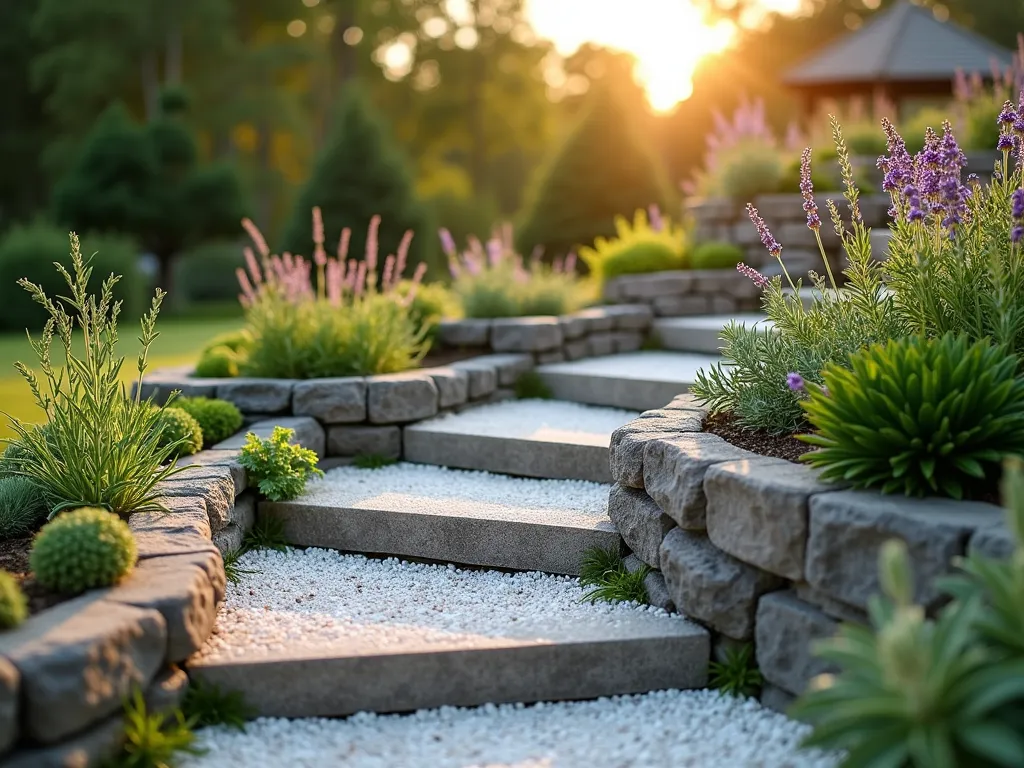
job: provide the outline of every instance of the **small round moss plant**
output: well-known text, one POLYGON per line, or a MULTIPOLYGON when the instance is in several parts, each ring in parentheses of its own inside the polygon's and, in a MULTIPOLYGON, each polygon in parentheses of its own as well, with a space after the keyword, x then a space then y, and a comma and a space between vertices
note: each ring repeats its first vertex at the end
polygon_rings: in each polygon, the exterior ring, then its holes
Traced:
POLYGON ((30 564, 38 582, 48 589, 66 594, 76 594, 89 589, 109 586, 119 581, 132 571, 137 558, 136 543, 127 523, 111 512, 98 507, 84 507, 60 515, 41 529, 34 542, 30 555, 30 564))
POLYGON ((27 599, 13 575, 5 571, 0 571, 0 629, 11 629, 21 624, 28 615, 27 599))
POLYGON ((161 431, 160 445, 167 446, 180 440, 176 450, 176 456, 185 456, 194 454, 201 450, 203 443, 203 431, 198 421, 189 413, 179 407, 169 406, 162 410, 158 424, 161 431))

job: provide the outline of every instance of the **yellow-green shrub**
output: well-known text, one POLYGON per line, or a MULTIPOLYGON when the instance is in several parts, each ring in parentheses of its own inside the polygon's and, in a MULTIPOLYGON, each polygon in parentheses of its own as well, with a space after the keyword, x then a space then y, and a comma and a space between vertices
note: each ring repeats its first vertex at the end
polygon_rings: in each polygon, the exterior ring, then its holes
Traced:
POLYGON ((593 247, 585 247, 580 250, 580 256, 597 279, 602 282, 620 275, 645 273, 681 269, 687 267, 686 248, 686 233, 681 226, 673 224, 667 217, 652 225, 645 210, 637 210, 632 223, 623 217, 617 217, 615 221, 617 236, 609 240, 602 237, 596 239, 593 247))

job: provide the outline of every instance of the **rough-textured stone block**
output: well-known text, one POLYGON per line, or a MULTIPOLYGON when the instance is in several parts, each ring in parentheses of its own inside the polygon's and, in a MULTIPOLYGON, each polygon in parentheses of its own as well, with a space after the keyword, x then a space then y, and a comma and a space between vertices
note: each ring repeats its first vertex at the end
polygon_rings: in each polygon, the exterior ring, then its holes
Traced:
POLYGON ((644 491, 615 484, 609 493, 608 514, 628 547, 642 561, 653 567, 659 567, 659 553, 662 540, 667 532, 673 528, 674 524, 644 491))
POLYGON ((402 449, 401 429, 397 426, 388 425, 384 426, 343 426, 331 427, 328 431, 328 456, 347 456, 372 455, 397 459, 401 457, 402 449))
POLYGON ((795 701, 797 697, 791 693, 769 683, 763 686, 760 698, 760 702, 763 707, 782 714, 787 714, 790 707, 795 701))
POLYGON ((425 419, 437 414, 439 407, 439 397, 438 388, 430 376, 416 372, 372 377, 368 380, 369 386, 368 398, 369 420, 376 424, 386 424, 407 423, 425 419))
POLYGON ((623 485, 634 488, 644 488, 643 464, 644 451, 647 442, 654 439, 672 439, 682 432, 700 432, 702 424, 702 417, 698 412, 657 410, 645 412, 641 417, 615 430, 611 437, 609 457, 612 476, 615 481, 623 485))
POLYGON ((589 329, 589 323, 587 318, 573 314, 560 316, 558 320, 562 330, 564 340, 568 341, 580 339, 581 337, 585 336, 589 329))
POLYGON ((33 748, 29 747, 16 751, 3 762, 4 768, 92 768, 96 766, 109 765, 108 761, 117 755, 124 741, 124 717, 118 713, 53 746, 33 748))
POLYGON ((643 346, 644 336, 641 332, 631 331, 615 331, 614 334, 614 344, 615 352, 620 353, 634 352, 639 350, 643 346))
POLYGON ((739 303, 737 299, 729 296, 717 295, 711 296, 710 310, 712 314, 721 315, 732 314, 738 312, 739 308, 739 303))
POLYGON ((208 449, 191 456, 183 457, 177 461, 177 466, 197 466, 201 467, 216 466, 226 467, 230 471, 235 488, 235 494, 237 495, 245 491, 248 485, 246 471, 240 461, 240 449, 222 450, 208 449))
POLYGON ((188 689, 189 681, 187 673, 181 668, 175 665, 171 665, 164 668, 151 683, 144 693, 144 698, 149 712, 166 713, 171 713, 182 705, 188 689))
POLYGON ((215 593, 224 594, 225 582, 213 585, 206 571, 198 566, 187 556, 148 559, 140 562, 131 575, 120 584, 111 589, 107 596, 111 601, 141 608, 151 608, 160 612, 166 624, 167 638, 166 658, 174 663, 183 661, 200 648, 213 630, 217 609, 215 593))
POLYGON ((291 406, 292 389, 295 382, 287 379, 252 379, 240 378, 223 382, 217 385, 216 398, 232 402, 244 413, 274 414, 287 412, 291 406))
POLYGON ((992 525, 981 527, 971 536, 968 547, 968 554, 977 553, 989 558, 1006 559, 1012 556, 1016 548, 1016 542, 1005 521, 1001 520, 992 525))
POLYGON ((492 364, 474 359, 452 363, 450 367, 456 370, 464 372, 468 378, 468 395, 470 399, 479 399, 485 397, 498 388, 498 372, 496 367, 492 364))
POLYGON ((177 536, 196 537, 209 542, 212 533, 205 499, 201 497, 192 497, 186 496, 172 497, 164 496, 159 501, 168 512, 153 512, 133 513, 129 519, 129 527, 138 539, 139 535, 148 534, 172 537, 177 536))
POLYGON ((419 372, 430 376, 438 390, 438 406, 442 409, 455 407, 466 403, 469 398, 469 376, 468 372, 450 367, 442 367, 438 368, 423 369, 419 372))
POLYGON ((251 424, 245 429, 232 437, 212 447, 217 450, 239 450, 245 445, 248 433, 251 432, 261 439, 269 439, 276 427, 280 426, 295 431, 290 442, 314 451, 319 455, 323 455, 325 448, 325 436, 324 429, 316 419, 309 417, 288 417, 281 416, 257 421, 251 424))
POLYGON ((201 498, 205 500, 211 532, 215 532, 228 525, 230 513, 235 501, 235 489, 230 469, 222 466, 208 466, 188 469, 156 485, 156 491, 163 497, 186 497, 201 498))
POLYGON ((21 677, 21 723, 24 735, 42 744, 53 744, 114 713, 135 685, 146 686, 162 665, 167 645, 165 621, 158 611, 123 605, 103 599, 101 593, 89 593, 31 617, 20 627, 0 634, 0 653, 16 667, 21 677))
POLYGON ((937 578, 950 570, 953 558, 964 553, 973 530, 995 524, 1003 516, 1002 510, 988 504, 940 499, 910 499, 869 492, 841 491, 813 496, 810 503, 810 520, 806 568, 807 582, 829 595, 858 608, 865 608, 870 597, 880 591, 878 576, 878 551, 883 542, 894 537, 906 543, 915 574, 915 601, 927 606, 933 606, 940 597, 934 583, 937 578))
POLYGON ((790 585, 797 598, 806 603, 813 605, 827 615, 841 622, 865 625, 869 623, 868 615, 865 610, 848 605, 827 595, 821 591, 804 582, 790 585))
MULTIPOLYGON (((142 382, 141 395, 142 400, 152 397, 155 404, 163 405, 174 391, 178 391, 182 397, 214 397, 218 384, 231 381, 231 379, 201 379, 192 377, 192 366, 180 366, 157 369, 148 373, 142 382)), ((138 381, 132 382, 131 393, 134 396, 138 387, 138 381)))
POLYGON ((619 301, 630 300, 650 300, 660 296, 680 295, 688 292, 692 284, 692 275, 690 271, 677 270, 635 275, 626 275, 616 278, 612 282, 617 283, 620 296, 619 301))
POLYGON ((537 365, 542 365, 565 362, 566 356, 563 351, 560 349, 547 352, 541 352, 535 353, 535 358, 537 365))
POLYGON ((220 531, 213 535, 212 542, 223 557, 242 548, 245 538, 246 531, 238 524, 232 523, 220 531))
POLYGON ((710 300, 708 296, 696 294, 698 295, 666 296, 656 298, 653 305, 655 314, 660 317, 690 316, 707 314, 710 310, 710 300))
POLYGON ((815 641, 833 637, 839 627, 839 623, 811 605, 800 600, 790 591, 765 594, 758 603, 755 634, 757 663, 766 680, 787 691, 797 694, 802 693, 812 678, 819 674, 838 671, 812 653, 815 641))
MULTIPOLYGON (((644 579, 644 585, 648 594, 649 604, 653 606, 669 612, 675 611, 675 606, 669 593, 663 576, 659 570, 650 570, 644 579)), ((624 565, 629 572, 633 573, 648 565, 632 554, 624 558, 624 565)))
POLYGON ((247 531, 251 529, 255 522, 257 495, 255 490, 243 494, 236 497, 235 504, 231 511, 229 518, 229 524, 235 524, 240 526, 243 530, 247 531))
POLYGON ((614 324, 614 320, 607 311, 608 307, 599 307, 597 308, 590 308, 576 312, 574 316, 585 320, 587 324, 587 332, 593 333, 613 330, 614 324))
POLYGON ((744 640, 753 637, 756 603, 761 595, 781 585, 782 580, 746 564, 717 549, 704 535, 674 528, 665 536, 660 549, 660 564, 669 592, 679 611, 734 639, 744 640))
POLYGON ((735 204, 731 200, 724 198, 699 198, 688 200, 685 204, 686 210, 699 222, 709 222, 713 223, 734 221, 738 215, 735 204))
POLYGON ((442 345, 450 347, 475 347, 486 346, 489 338, 491 321, 482 319, 465 319, 461 320, 446 320, 441 322, 438 333, 438 337, 442 345))
POLYGON ((497 387, 512 387, 523 373, 534 369, 534 361, 532 355, 523 353, 505 353, 501 354, 491 354, 479 356, 467 362, 489 365, 497 371, 497 387))
POLYGON ((296 382, 293 389, 292 400, 292 413, 297 416, 310 416, 325 424, 354 423, 365 421, 367 416, 367 391, 366 380, 362 377, 345 377, 317 379, 296 382))
POLYGON ((17 739, 19 727, 19 697, 20 675, 16 667, 4 658, 0 656, 0 755, 5 752, 14 744, 17 739))
POLYGON ((558 317, 525 317, 500 319, 492 321, 490 341, 491 347, 497 352, 543 352, 559 348, 564 340, 558 317))
POLYGON ((646 304, 634 304, 630 305, 621 305, 604 308, 608 315, 613 318, 615 331, 643 331, 650 327, 653 317, 652 308, 646 304))
POLYGON ((584 338, 566 342, 563 347, 563 351, 567 360, 571 361, 586 358, 589 353, 589 345, 587 339, 584 338))
POLYGON ((645 447, 643 463, 644 471, 644 485, 648 493, 679 526, 687 530, 703 530, 706 526, 706 499, 703 486, 706 471, 712 465, 729 461, 756 458, 755 454, 733 446, 718 436, 707 433, 680 434, 671 440, 660 439, 648 441, 645 447))
POLYGON ((615 335, 611 332, 593 332, 587 338, 587 342, 588 356, 603 356, 615 353, 615 335))
POLYGON ((714 465, 706 470, 703 487, 706 498, 706 520, 709 538, 719 548, 743 561, 794 581, 803 580, 807 533, 808 502, 812 494, 830 491, 836 488, 820 481, 816 470, 780 459, 759 458, 714 465))

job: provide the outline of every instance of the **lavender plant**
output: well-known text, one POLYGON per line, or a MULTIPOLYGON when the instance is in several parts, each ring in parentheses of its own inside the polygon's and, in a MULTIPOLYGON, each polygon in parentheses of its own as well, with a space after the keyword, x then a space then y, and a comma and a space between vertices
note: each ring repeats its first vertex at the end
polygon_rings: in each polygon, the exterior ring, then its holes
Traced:
POLYGON ((811 180, 811 149, 803 150, 800 185, 808 228, 814 233, 826 274, 809 273, 815 292, 809 308, 802 302, 803 280, 791 276, 782 257, 782 248, 752 204, 746 208, 768 252, 778 261, 783 275, 769 278, 741 263, 736 267, 762 289, 762 306, 774 328, 752 328, 732 322, 722 331, 724 362, 699 371, 692 392, 714 412, 732 412, 743 426, 779 434, 796 432, 806 425, 799 392, 786 385, 790 372, 821 385, 821 370, 829 363, 847 365, 850 353, 870 344, 905 335, 905 326, 894 310, 893 302, 883 289, 883 268, 872 256, 869 228, 864 225, 848 152, 838 121, 832 118, 832 129, 850 222, 846 224, 834 202, 828 201, 829 218, 847 256, 846 283, 840 288, 820 238, 822 223, 811 180), (783 290, 784 285, 792 290, 789 296, 783 290))

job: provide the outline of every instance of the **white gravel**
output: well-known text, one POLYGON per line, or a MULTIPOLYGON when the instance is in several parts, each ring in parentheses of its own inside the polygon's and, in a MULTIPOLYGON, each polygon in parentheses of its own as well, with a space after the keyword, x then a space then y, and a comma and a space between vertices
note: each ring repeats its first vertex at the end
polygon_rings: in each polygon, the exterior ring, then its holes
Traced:
POLYGON ((457 470, 427 465, 401 463, 374 470, 341 467, 328 471, 323 479, 310 482, 300 502, 352 509, 381 509, 463 517, 518 521, 535 518, 539 522, 551 525, 591 525, 596 521, 609 521, 607 513, 609 486, 586 481, 519 478, 485 472, 457 470))
POLYGON ((445 415, 422 423, 418 427, 429 427, 430 431, 460 434, 481 434, 499 437, 511 437, 570 442, 604 440, 606 444, 614 430, 639 416, 638 412, 602 407, 588 406, 564 401, 524 399, 504 402, 470 409, 461 413, 445 415))
POLYGON ((249 552, 240 560, 240 568, 257 572, 244 575, 239 585, 229 585, 227 598, 219 613, 215 632, 199 654, 213 660, 244 657, 314 654, 334 645, 347 648, 350 653, 424 649, 497 646, 511 637, 544 643, 589 626, 607 636, 631 630, 637 623, 686 621, 649 606, 580 602, 585 591, 574 578, 536 573, 510 573, 404 562, 394 559, 378 560, 321 549, 249 552))
POLYGON ((199 745, 209 750, 205 756, 185 758, 181 768, 321 768, 328 765, 361 768, 676 768, 834 768, 839 760, 819 752, 798 750, 798 741, 807 733, 806 727, 762 707, 752 700, 740 700, 708 691, 664 692, 584 702, 526 705, 489 705, 473 709, 442 708, 406 716, 359 714, 344 720, 312 719, 299 720, 261 719, 249 724, 245 733, 219 727, 199 731, 199 745))

